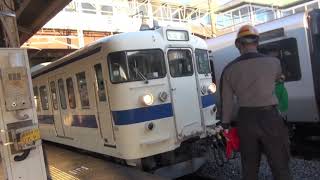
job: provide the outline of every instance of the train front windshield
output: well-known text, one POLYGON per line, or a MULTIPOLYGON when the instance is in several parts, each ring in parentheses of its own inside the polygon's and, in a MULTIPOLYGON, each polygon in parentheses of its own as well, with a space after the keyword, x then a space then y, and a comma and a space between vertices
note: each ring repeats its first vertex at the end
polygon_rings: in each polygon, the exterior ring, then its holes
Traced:
POLYGON ((171 50, 168 52, 168 56, 170 71, 170 73, 172 77, 178 77, 189 76, 193 75, 193 71, 192 56, 191 52, 188 50, 171 50))
POLYGON ((165 64, 164 56, 161 50, 137 50, 139 51, 134 51, 118 52, 110 53, 108 57, 110 75, 112 83, 120 83, 125 82, 140 81, 154 79, 162 78, 166 75, 165 64))
POLYGON ((211 71, 209 63, 209 59, 207 50, 200 49, 196 49, 195 51, 195 55, 197 63, 198 73, 201 74, 207 74, 211 73, 211 71))

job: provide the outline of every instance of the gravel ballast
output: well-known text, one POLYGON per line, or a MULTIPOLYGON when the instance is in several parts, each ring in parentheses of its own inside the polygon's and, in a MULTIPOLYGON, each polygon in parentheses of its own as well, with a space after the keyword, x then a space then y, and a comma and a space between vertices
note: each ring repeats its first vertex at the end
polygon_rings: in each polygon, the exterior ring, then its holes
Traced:
MULTIPOLYGON (((222 167, 218 166, 214 161, 214 159, 210 159, 208 163, 198 172, 199 176, 211 178, 215 180, 241 180, 241 164, 240 157, 238 154, 235 159, 232 159, 228 162, 222 167)), ((291 172, 294 180, 320 180, 320 160, 306 160, 299 158, 291 158, 290 165, 291 172)), ((259 173, 259 180, 272 180, 272 174, 266 159, 263 155, 261 162, 259 173)))

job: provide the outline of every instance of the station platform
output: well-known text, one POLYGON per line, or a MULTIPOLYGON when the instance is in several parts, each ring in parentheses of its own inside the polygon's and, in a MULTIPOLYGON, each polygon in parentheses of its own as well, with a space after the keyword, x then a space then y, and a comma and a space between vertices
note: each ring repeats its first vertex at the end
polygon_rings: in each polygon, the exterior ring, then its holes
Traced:
MULTIPOLYGON (((50 143, 44 143, 44 149, 46 153, 48 161, 49 166, 49 170, 51 175, 52 180, 150 180, 148 179, 157 180, 165 180, 166 178, 140 171, 140 170, 124 166, 110 162, 106 160, 102 159, 89 155, 85 153, 81 153, 76 150, 68 148, 63 148, 62 146, 50 143)), ((3 169, 1 166, 0 171, 0 179, 4 179, 3 169)))

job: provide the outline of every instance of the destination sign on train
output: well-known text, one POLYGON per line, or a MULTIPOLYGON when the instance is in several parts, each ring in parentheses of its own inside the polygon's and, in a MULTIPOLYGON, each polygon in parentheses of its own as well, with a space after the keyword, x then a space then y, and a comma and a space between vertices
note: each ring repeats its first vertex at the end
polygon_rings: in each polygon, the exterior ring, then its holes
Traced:
POLYGON ((171 41, 187 41, 189 40, 189 36, 187 31, 171 30, 167 30, 167 39, 171 41))

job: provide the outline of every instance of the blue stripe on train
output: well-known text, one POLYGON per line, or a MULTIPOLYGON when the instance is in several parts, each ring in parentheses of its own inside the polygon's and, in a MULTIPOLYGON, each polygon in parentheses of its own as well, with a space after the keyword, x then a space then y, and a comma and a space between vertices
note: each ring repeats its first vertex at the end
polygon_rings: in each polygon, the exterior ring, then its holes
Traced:
POLYGON ((97 124, 97 120, 95 116, 96 115, 73 115, 73 119, 71 125, 71 126, 78 127, 92 128, 96 128, 98 127, 97 124))
POLYGON ((127 110, 117 111, 113 111, 112 113, 115 125, 126 125, 144 122, 154 120, 165 118, 174 116, 173 115, 172 104, 170 103, 166 103, 168 104, 164 104, 147 107, 140 108, 127 110))
MULTIPOLYGON (((173 115, 172 104, 169 103, 147 107, 126 110, 120 111, 113 111, 112 113, 115 125, 126 125, 155 120, 174 116, 173 115)), ((73 115, 71 126, 77 127, 96 128, 98 127, 97 122, 95 115, 73 115)), ((202 107, 205 108, 215 104, 215 99, 214 95, 210 94, 202 97, 202 107)), ((53 115, 39 115, 38 117, 39 123, 44 124, 54 124, 54 119, 53 115)))
POLYGON ((38 122, 41 124, 54 124, 54 116, 52 115, 38 115, 38 122))
MULTIPOLYGON (((78 127, 93 128, 98 128, 95 115, 73 115, 73 117, 72 121, 71 126, 78 127)), ((54 116, 52 115, 38 115, 38 120, 40 124, 54 124, 54 116)))
POLYGON ((214 95, 213 94, 209 94, 201 97, 202 101, 202 108, 205 108, 210 106, 216 103, 216 100, 214 95))

